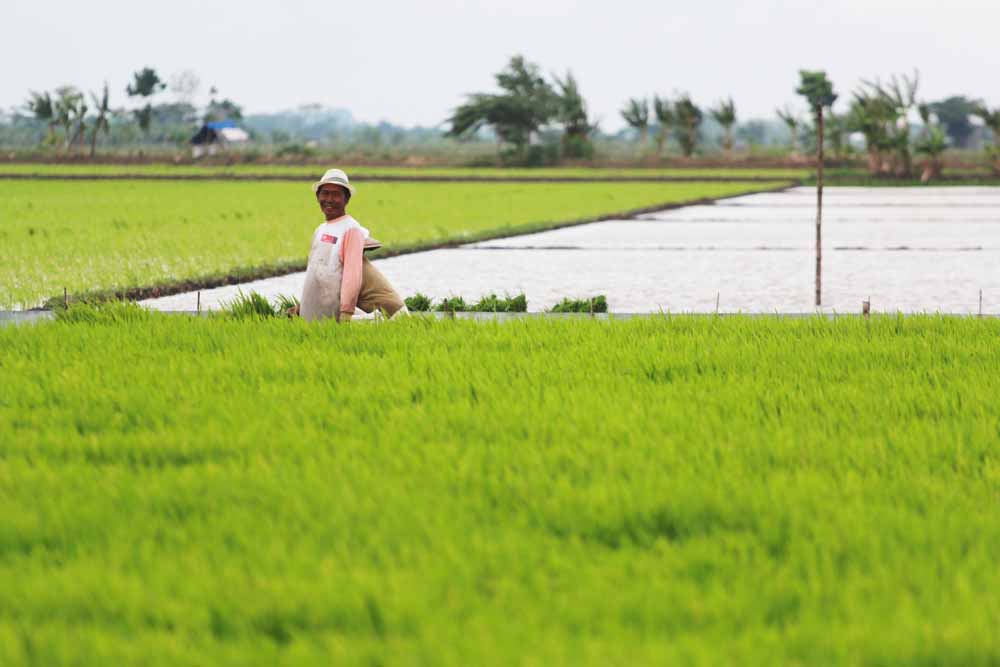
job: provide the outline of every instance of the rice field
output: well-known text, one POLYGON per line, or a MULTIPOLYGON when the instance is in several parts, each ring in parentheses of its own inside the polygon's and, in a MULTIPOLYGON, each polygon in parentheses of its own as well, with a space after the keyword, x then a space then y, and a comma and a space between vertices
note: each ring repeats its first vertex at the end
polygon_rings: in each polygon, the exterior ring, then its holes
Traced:
MULTIPOLYGON (((398 167, 333 165, 343 167, 352 178, 369 176, 457 178, 468 177, 499 179, 512 178, 555 178, 578 179, 622 178, 741 178, 792 179, 809 177, 813 170, 800 168, 605 168, 571 167, 531 168, 449 167, 398 167)), ((234 165, 110 164, 58 164, 0 163, 0 175, 36 174, 52 176, 71 175, 186 177, 266 176, 297 177, 316 180, 327 167, 317 165, 238 164, 234 165)))
MULTIPOLYGON (((303 268, 313 229, 322 221, 309 183, 194 181, 0 181, 0 308, 32 306, 67 289, 70 294, 175 284, 208 279, 246 278, 303 268)), ((659 205, 780 187, 781 182, 741 183, 460 183, 364 183, 347 209, 392 251, 429 247, 448 241, 473 240, 553 227, 559 223, 659 205)))
POLYGON ((346 325, 165 316, 121 307, 102 311, 74 308, 64 321, 0 329, 0 665, 102 664, 178 665, 377 664, 995 665, 1000 659, 1000 576, 999 451, 1000 321, 933 317, 802 320, 680 317, 622 321, 517 321, 500 324, 420 320, 346 325))

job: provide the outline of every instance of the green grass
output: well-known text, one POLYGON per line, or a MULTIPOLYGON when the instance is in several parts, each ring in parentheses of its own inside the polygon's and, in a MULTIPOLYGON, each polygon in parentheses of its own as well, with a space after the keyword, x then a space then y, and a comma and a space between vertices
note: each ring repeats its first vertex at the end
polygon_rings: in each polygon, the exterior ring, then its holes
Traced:
MULTIPOLYGON (((260 182, 36 181, 0 181, 0 308, 19 304, 31 306, 68 288, 70 294, 201 280, 247 278, 303 267, 313 229, 322 221, 309 183, 260 182)), ((651 206, 778 187, 780 182, 759 183, 493 184, 407 183, 370 183, 361 185, 348 210, 392 251, 429 246, 452 240, 474 239, 546 228, 558 223, 651 206)))
MULTIPOLYGON (((680 177, 699 178, 752 177, 782 179, 807 177, 810 169, 786 168, 592 168, 566 167, 534 168, 398 167, 330 165, 343 167, 352 176, 462 177, 501 178, 593 178, 624 177, 641 178, 680 177)), ((300 177, 317 180, 326 167, 315 165, 289 165, 245 164, 221 166, 152 164, 138 165, 0 163, 0 174, 88 175, 222 176, 235 175, 251 177, 255 175, 300 177)))
POLYGON ((337 665, 683 664, 688 665, 996 665, 1000 658, 1000 567, 1000 449, 996 397, 1000 391, 1000 321, 928 317, 855 319, 658 318, 621 322, 542 320, 489 323, 423 320, 351 325, 177 317, 117 309, 113 316, 78 313, 74 321, 0 329, 0 663, 6 667, 98 664, 337 665))

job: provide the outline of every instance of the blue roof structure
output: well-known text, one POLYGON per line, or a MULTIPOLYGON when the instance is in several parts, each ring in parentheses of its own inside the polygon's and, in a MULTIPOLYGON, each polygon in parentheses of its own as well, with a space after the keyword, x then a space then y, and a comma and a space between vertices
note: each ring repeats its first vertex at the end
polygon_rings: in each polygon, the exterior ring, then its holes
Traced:
POLYGON ((225 120, 223 121, 215 121, 206 123, 205 126, 211 129, 216 130, 227 128, 236 128, 237 126, 235 122, 231 120, 225 120))

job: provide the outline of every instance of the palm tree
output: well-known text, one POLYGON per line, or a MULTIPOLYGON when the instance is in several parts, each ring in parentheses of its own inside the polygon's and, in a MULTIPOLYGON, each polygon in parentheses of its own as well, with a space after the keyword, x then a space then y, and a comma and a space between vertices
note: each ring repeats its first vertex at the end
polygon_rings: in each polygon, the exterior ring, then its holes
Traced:
POLYGON ((724 129, 724 137, 722 143, 723 149, 727 156, 730 156, 733 144, 732 135, 732 128, 736 121, 735 105, 731 97, 727 100, 719 101, 715 107, 710 110, 713 119, 721 125, 724 129))
POLYGON ((862 133, 865 138, 869 172, 874 175, 882 171, 885 164, 885 154, 893 147, 888 127, 896 124, 896 112, 882 98, 871 95, 862 90, 855 92, 847 120, 847 126, 850 131, 862 133))
POLYGON ((47 129, 45 140, 46 143, 52 143, 54 129, 56 122, 54 104, 49 92, 41 93, 30 91, 28 100, 25 105, 26 109, 33 114, 36 120, 46 123, 47 129))
POLYGON ((895 152, 892 172, 899 176, 912 176, 912 158, 910 148, 910 126, 908 118, 910 111, 918 107, 917 94, 919 83, 919 72, 915 71, 912 77, 893 75, 887 84, 883 85, 879 80, 862 82, 863 88, 867 90, 869 96, 881 99, 883 117, 890 121, 885 124, 888 141, 884 144, 895 152))
POLYGON ((647 142, 649 115, 649 108, 647 100, 644 98, 640 99, 630 98, 625 106, 620 112, 627 124, 634 129, 638 130, 640 139, 640 144, 644 150, 647 142))
POLYGON ((148 100, 161 91, 166 87, 166 83, 162 81, 154 69, 149 67, 145 67, 133 74, 133 81, 126 87, 126 94, 130 97, 138 97, 147 101, 144 107, 132 111, 144 135, 148 135, 152 119, 152 106, 148 100))
POLYGON ((922 174, 921 181, 925 183, 934 178, 939 178, 943 170, 943 163, 941 156, 948 146, 947 135, 939 126, 928 127, 925 134, 917 143, 915 147, 917 152, 927 156, 922 174))
POLYGON ((793 157, 798 155, 798 129, 801 121, 787 105, 784 109, 776 109, 776 113, 781 120, 785 123, 789 130, 791 138, 790 147, 790 153, 793 157))
POLYGON ((992 170, 994 174, 1000 176, 1000 108, 990 110, 983 104, 978 104, 973 113, 980 118, 991 131, 993 140, 993 145, 987 148, 987 152, 990 158, 992 170))
POLYGON ((829 139, 830 146, 836 160, 841 161, 845 159, 850 147, 846 136, 848 129, 846 116, 841 114, 836 114, 831 110, 829 114, 825 117, 825 132, 829 139))
POLYGON ((795 91, 806 98, 815 117, 817 133, 817 196, 815 305, 821 305, 821 273, 822 251, 821 238, 822 212, 823 176, 824 156, 823 152, 824 146, 824 109, 831 107, 837 98, 832 83, 828 80, 824 71, 812 71, 800 70, 800 85, 795 91))
POLYGON ((678 139, 685 157, 689 157, 694 153, 699 137, 699 128, 703 118, 703 112, 692 100, 688 94, 684 94, 675 101, 674 109, 678 139))
POLYGON ((94 122, 91 136, 90 157, 94 158, 96 149, 96 142, 99 132, 109 133, 109 124, 108 120, 109 108, 109 90, 108 85, 105 81, 102 94, 100 100, 92 91, 90 95, 98 115, 94 122))
POLYGON ((669 133, 675 122, 675 115, 669 99, 654 95, 653 100, 653 110, 658 126, 658 131, 655 139, 656 143, 656 153, 658 157, 661 155, 666 144, 669 133))
POLYGON ((558 98, 556 104, 558 121, 564 126, 564 133, 562 139, 563 155, 575 158, 590 158, 593 154, 593 147, 591 141, 591 135, 597 128, 596 123, 592 123, 589 118, 585 101, 580 93, 578 85, 571 72, 567 72, 566 79, 561 79, 553 73, 552 77, 556 85, 558 98))
POLYGON ((82 131, 85 116, 87 109, 83 95, 79 90, 72 86, 64 86, 55 90, 57 97, 53 103, 55 121, 64 129, 64 148, 69 149, 82 131), (75 134, 70 131, 75 122, 77 127, 75 134))

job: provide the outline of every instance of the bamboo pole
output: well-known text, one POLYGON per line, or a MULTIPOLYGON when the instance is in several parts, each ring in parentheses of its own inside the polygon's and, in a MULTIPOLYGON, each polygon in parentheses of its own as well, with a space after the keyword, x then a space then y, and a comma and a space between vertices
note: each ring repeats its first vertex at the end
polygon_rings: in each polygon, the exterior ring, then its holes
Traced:
POLYGON ((816 233, 816 255, 815 278, 815 305, 820 307, 822 292, 821 272, 822 264, 822 208, 824 165, 824 127, 823 108, 821 104, 818 109, 818 163, 816 233))

